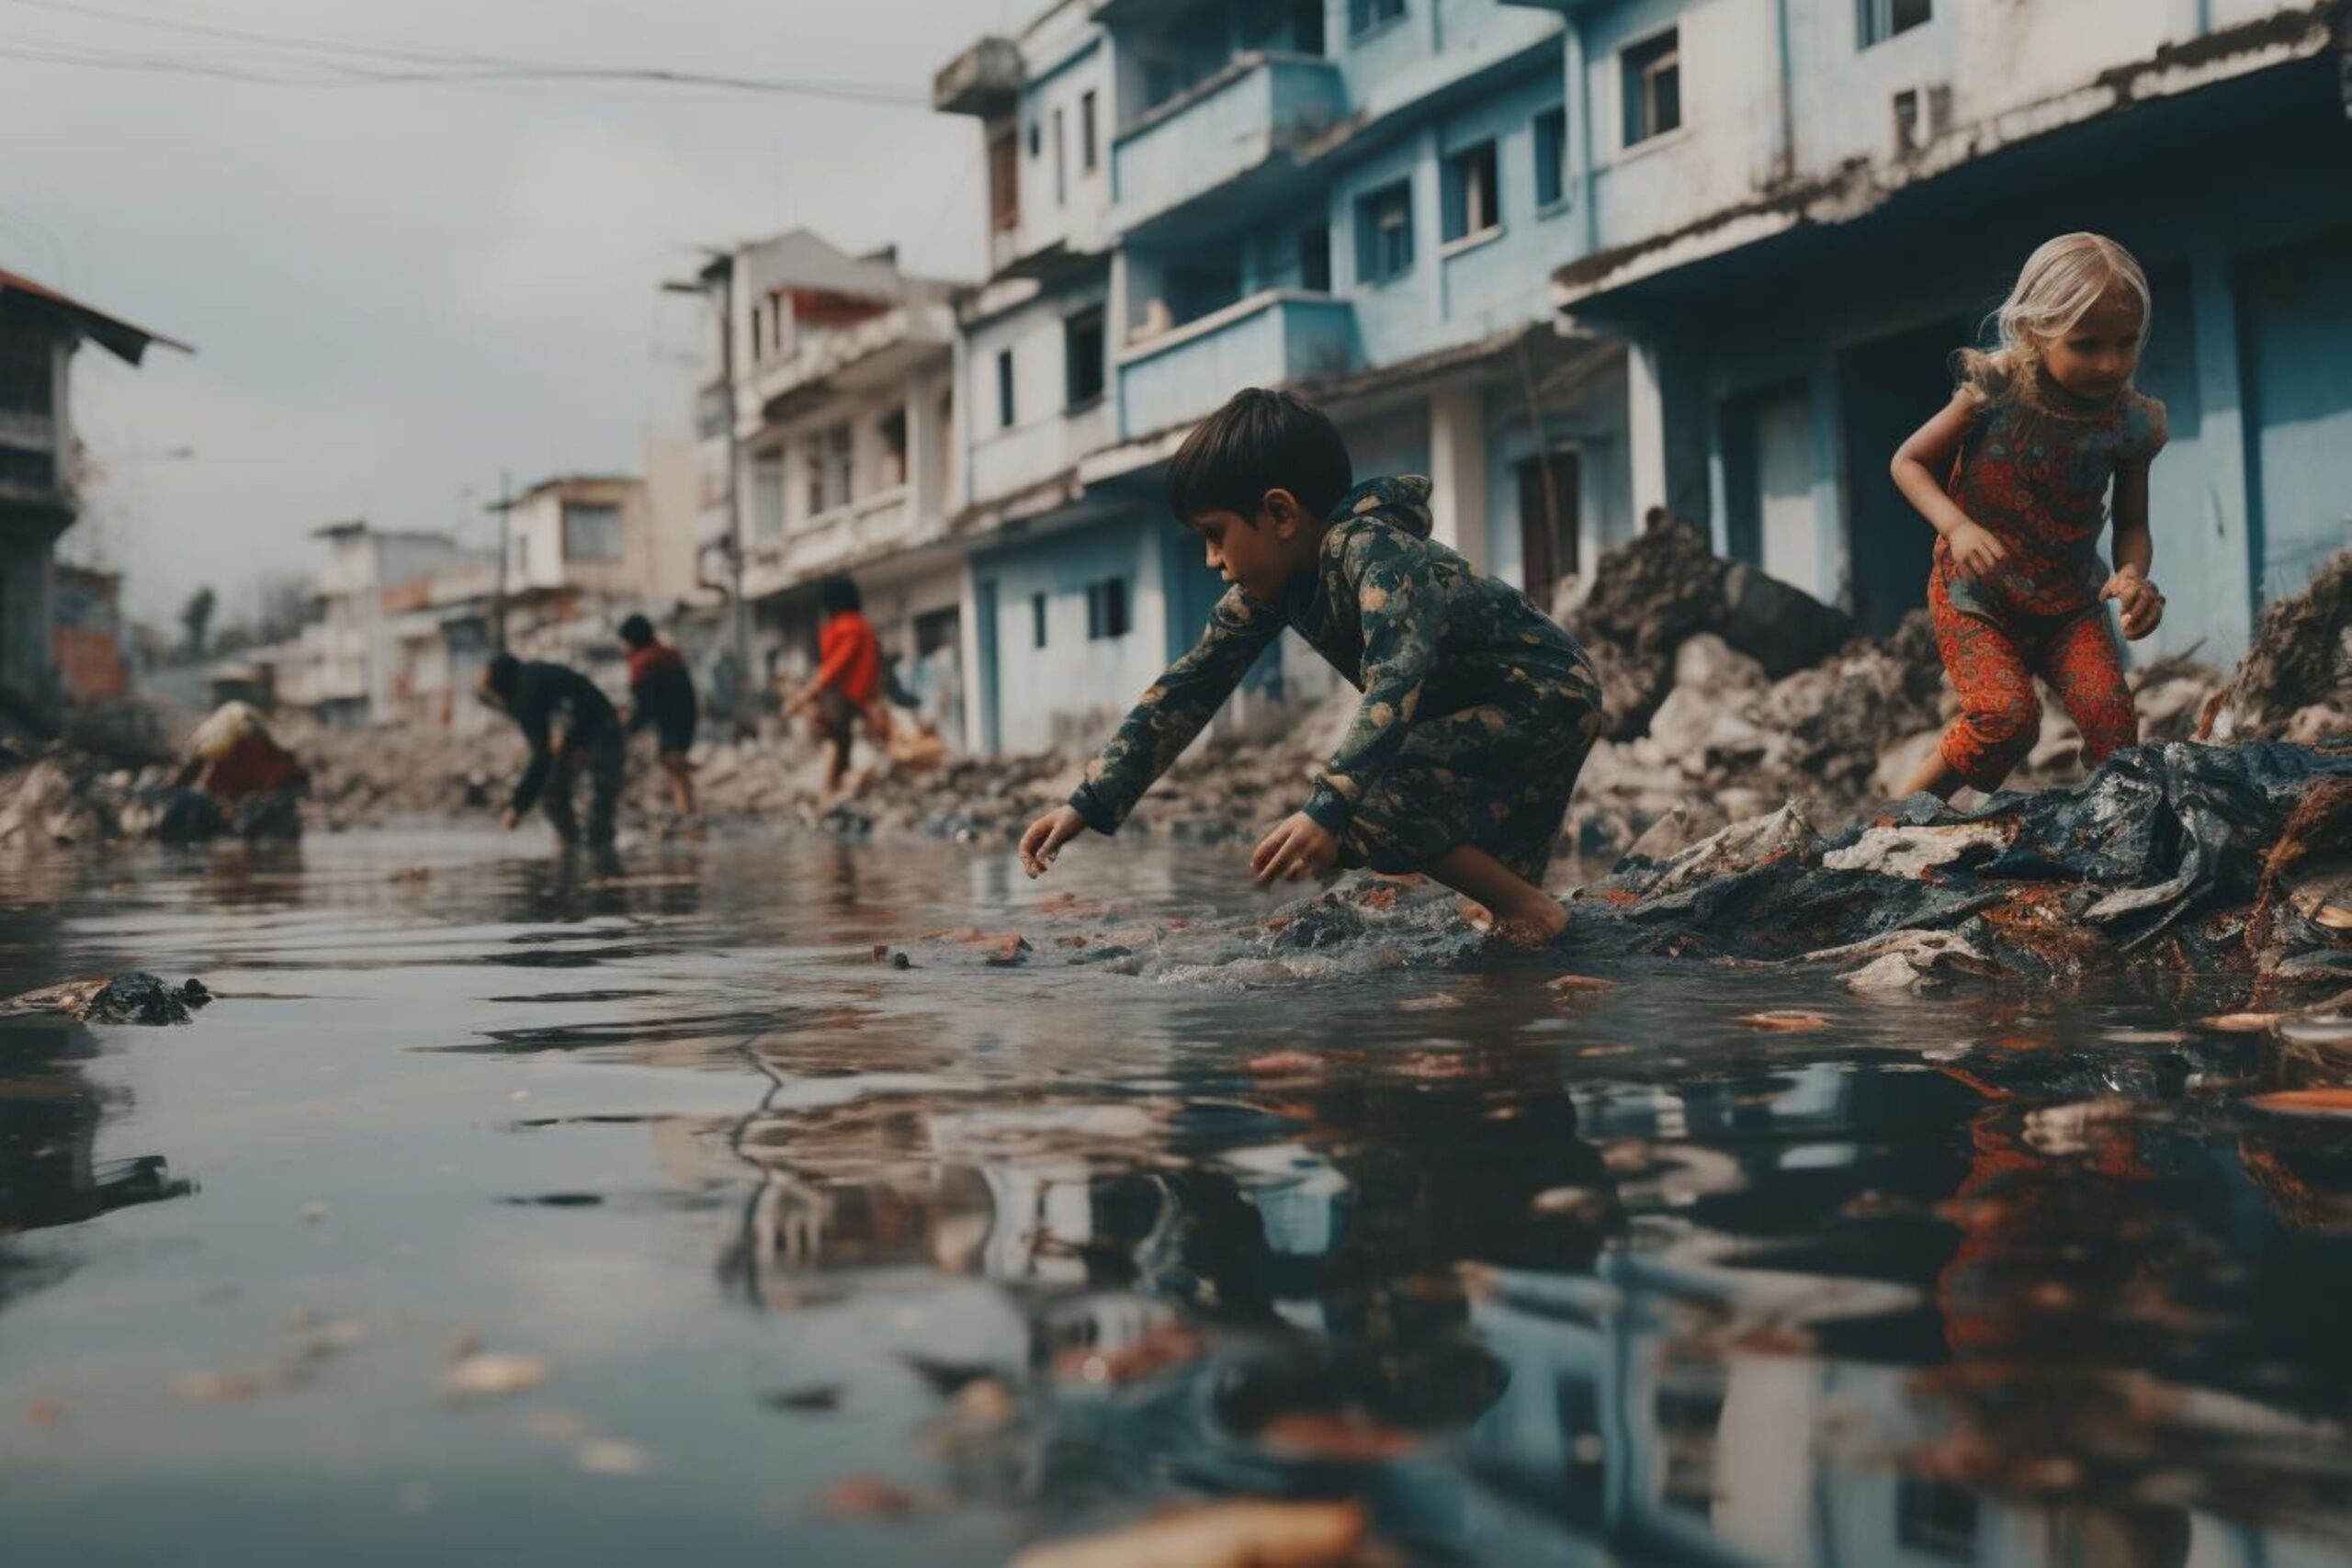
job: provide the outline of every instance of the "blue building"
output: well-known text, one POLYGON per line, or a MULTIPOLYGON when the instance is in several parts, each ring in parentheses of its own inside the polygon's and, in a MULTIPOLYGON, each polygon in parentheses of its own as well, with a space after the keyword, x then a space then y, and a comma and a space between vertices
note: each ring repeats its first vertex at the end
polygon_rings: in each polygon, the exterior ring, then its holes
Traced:
POLYGON ((1990 6, 1951 0, 1541 0, 1567 28, 1562 49, 1570 124, 1567 178, 1581 227, 1556 269, 1556 300, 1571 321, 1629 340, 1632 501, 1709 519, 1720 547, 1885 627, 1923 599, 1930 536, 1894 490, 1885 468, 1897 443, 1949 395, 1951 351, 1974 341, 2033 245, 2056 233, 2086 228, 2115 235, 2147 265, 2156 304, 2141 387, 2169 405, 2171 444, 2154 469, 2154 574, 2171 596, 2167 625, 2143 649, 2233 659, 2264 602, 2300 588, 2317 563, 2352 540, 2352 127, 2346 120, 2346 6, 2260 0, 2037 0, 1990 6))
MULTIPOLYGON (((1625 360, 1620 344, 1559 331, 1550 277, 1584 232, 1571 162, 1561 17, 1489 0, 1063 0, 1013 39, 986 39, 940 72, 936 103, 983 121, 989 174, 992 277, 966 302, 957 364, 965 502, 958 528, 971 551, 968 739, 980 750, 1023 750, 1094 734, 1197 635, 1219 586, 1160 498, 1165 462, 1194 423, 1240 386, 1294 386, 1331 412, 1348 435, 1359 473, 1422 472, 1433 478, 1439 533, 1481 564, 1547 598, 1555 582, 1632 529, 1625 360)), ((1240 711, 1328 689, 1329 673, 1295 642, 1255 673, 1240 711)))

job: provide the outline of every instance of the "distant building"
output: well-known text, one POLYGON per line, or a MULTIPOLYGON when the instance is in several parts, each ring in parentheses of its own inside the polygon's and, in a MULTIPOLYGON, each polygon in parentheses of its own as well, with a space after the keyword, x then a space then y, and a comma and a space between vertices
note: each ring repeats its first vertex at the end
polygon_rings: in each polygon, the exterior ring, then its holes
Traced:
POLYGON ((741 553, 742 590, 755 619, 754 681, 801 670, 813 653, 817 584, 842 572, 860 582, 869 617, 919 696, 953 734, 962 730, 965 566, 946 536, 957 490, 953 382, 956 323, 951 286, 902 274, 888 254, 854 257, 805 230, 735 247, 704 273, 711 311, 700 433, 706 536, 741 553))
POLYGON ((1923 599, 1932 536, 1894 489, 1886 467, 1898 442, 1950 396, 1951 352, 1973 342, 2035 244, 2064 231, 2100 230, 2130 245, 2150 270, 2156 306, 2140 386, 2169 405, 2171 443, 2153 471, 2155 573, 2171 603, 2153 651, 2234 658, 2262 602, 2300 588, 2314 564, 2352 541, 2352 16, 2343 5, 2264 0, 1530 0, 1565 17, 1566 194, 1573 239, 1556 256, 1555 303, 1578 325, 1631 340, 1632 501, 1711 520, 1719 546, 1885 628, 1923 599))
POLYGON ((314 536, 329 545, 329 561, 313 581, 313 603, 318 617, 276 650, 276 691, 279 703, 309 710, 325 722, 347 728, 385 722, 398 716, 396 641, 397 597, 388 609, 387 591, 479 560, 447 534, 382 530, 355 520, 318 530, 314 536))
MULTIPOLYGON (((1566 177, 1561 21, 1487 0, 1385 0, 1295 6, 1064 0, 1012 39, 985 39, 940 72, 934 102, 981 119, 989 168, 991 279, 965 304, 962 381, 967 497, 957 528, 972 551, 976 745, 1020 750, 1092 735, 1198 634, 1221 587, 1160 494, 1166 461, 1195 422, 1243 385, 1296 387, 1339 420, 1362 476, 1411 471, 1430 476, 1438 536, 1547 603, 1555 581, 1630 531, 1623 352, 1554 330, 1547 279, 1577 234, 1566 177)), ((1316 694, 1335 678, 1293 638, 1246 688, 1267 697, 1316 694)))
POLYGON ((73 354, 85 340, 93 341, 130 365, 138 366, 151 343, 191 352, 187 346, 93 309, 26 277, 0 270, 0 701, 35 715, 51 711, 60 698, 52 555, 56 540, 74 523, 78 504, 68 376, 73 354))

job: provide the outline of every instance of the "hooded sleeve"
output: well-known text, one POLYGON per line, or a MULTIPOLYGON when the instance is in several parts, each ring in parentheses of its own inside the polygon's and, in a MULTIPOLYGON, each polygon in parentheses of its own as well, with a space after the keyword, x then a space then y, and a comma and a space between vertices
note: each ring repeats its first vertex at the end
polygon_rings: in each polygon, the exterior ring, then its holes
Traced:
POLYGON ((1281 613, 1251 600, 1236 586, 1220 598, 1197 645, 1175 661, 1146 692, 1093 762, 1068 803, 1098 832, 1114 834, 1148 788, 1184 750, 1286 624, 1281 613))

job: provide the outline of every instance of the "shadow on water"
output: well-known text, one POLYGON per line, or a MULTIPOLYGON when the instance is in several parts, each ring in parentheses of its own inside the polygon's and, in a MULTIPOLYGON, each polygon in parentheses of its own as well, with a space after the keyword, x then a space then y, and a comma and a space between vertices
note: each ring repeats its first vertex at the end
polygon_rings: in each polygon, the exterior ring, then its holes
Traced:
MULTIPOLYGON (((236 1343, 246 1314, 323 1295, 380 1325, 342 1383, 257 1404, 178 1540, 228 1542, 266 1520, 298 1549, 381 1562, 519 1530, 582 1560, 618 1560, 642 1529, 827 1561, 1000 1562, 1014 1541, 1124 1522, 1174 1496, 1357 1496, 1413 1562, 2316 1563, 2352 1535, 2352 1362, 2339 1322, 2352 1279, 2352 1142, 2333 1126, 2248 1112, 2241 1091, 2293 1074, 2253 1038, 2196 1031, 2200 995, 2007 995, 1872 1003, 1783 976, 1666 964, 1611 970, 1614 990, 1555 992, 1542 965, 1436 967, 1339 943, 1322 982, 1267 966, 1258 917, 1213 867, 1153 852, 1090 861, 1086 897, 1045 901, 994 856, 763 843, 649 851, 601 864, 432 839, 328 841, 277 865, 103 868, 7 928, 11 990, 114 961, 134 942, 252 996, 184 1031, 0 1038, 0 1313, 36 1349, 0 1353, 0 1393, 142 1415, 125 1367, 236 1343), (208 1191, 150 1233, 232 1258, 217 1277, 169 1248, 109 1259, 80 1319, 69 1247, 17 1257, 32 1226, 104 1228, 114 1207, 187 1192, 153 1161, 105 1149, 108 1110, 153 1081, 177 1092, 133 1131, 204 1148, 208 1191), (562 1401, 503 1426, 430 1396, 442 1350, 417 1321, 553 1358, 562 1401), (373 1477, 288 1520, 266 1484, 340 1399, 369 1434, 336 1473, 373 1477), (806 1501, 851 1472, 890 1478, 891 1517, 844 1517, 806 1501), (335 1180, 330 1219, 249 1246, 238 1237, 335 1180), (610 1498, 623 1429, 649 1456, 624 1527, 610 1498), (1805 1032, 1763 1035, 1736 1021, 1763 1007, 1815 1010, 1805 1032), (192 1096, 170 1053, 200 1053, 221 1098, 192 1096), (189 1321, 172 1305, 205 1290, 254 1303, 189 1321), (82 1368, 73 1388, 44 1388, 37 1351, 82 1368), (298 972, 317 998, 274 994, 272 976, 298 972)), ((149 1540, 89 1512, 99 1485, 51 1453, 47 1486, 0 1486, 0 1520, 49 1545, 149 1540)), ((130 1483, 168 1487, 181 1472, 127 1431, 96 1444, 130 1483)))

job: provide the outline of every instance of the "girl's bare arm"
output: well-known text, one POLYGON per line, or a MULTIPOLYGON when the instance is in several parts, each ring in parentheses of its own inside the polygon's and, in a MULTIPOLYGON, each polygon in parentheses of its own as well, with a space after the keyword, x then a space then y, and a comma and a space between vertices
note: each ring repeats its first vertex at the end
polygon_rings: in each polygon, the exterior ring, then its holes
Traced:
POLYGON ((1964 393, 1955 393, 1952 400, 1904 442, 1890 464, 1893 479, 1902 493, 1938 533, 1948 537, 1973 523, 1947 494, 1941 476, 1949 473, 1974 408, 1974 399, 1964 393))

